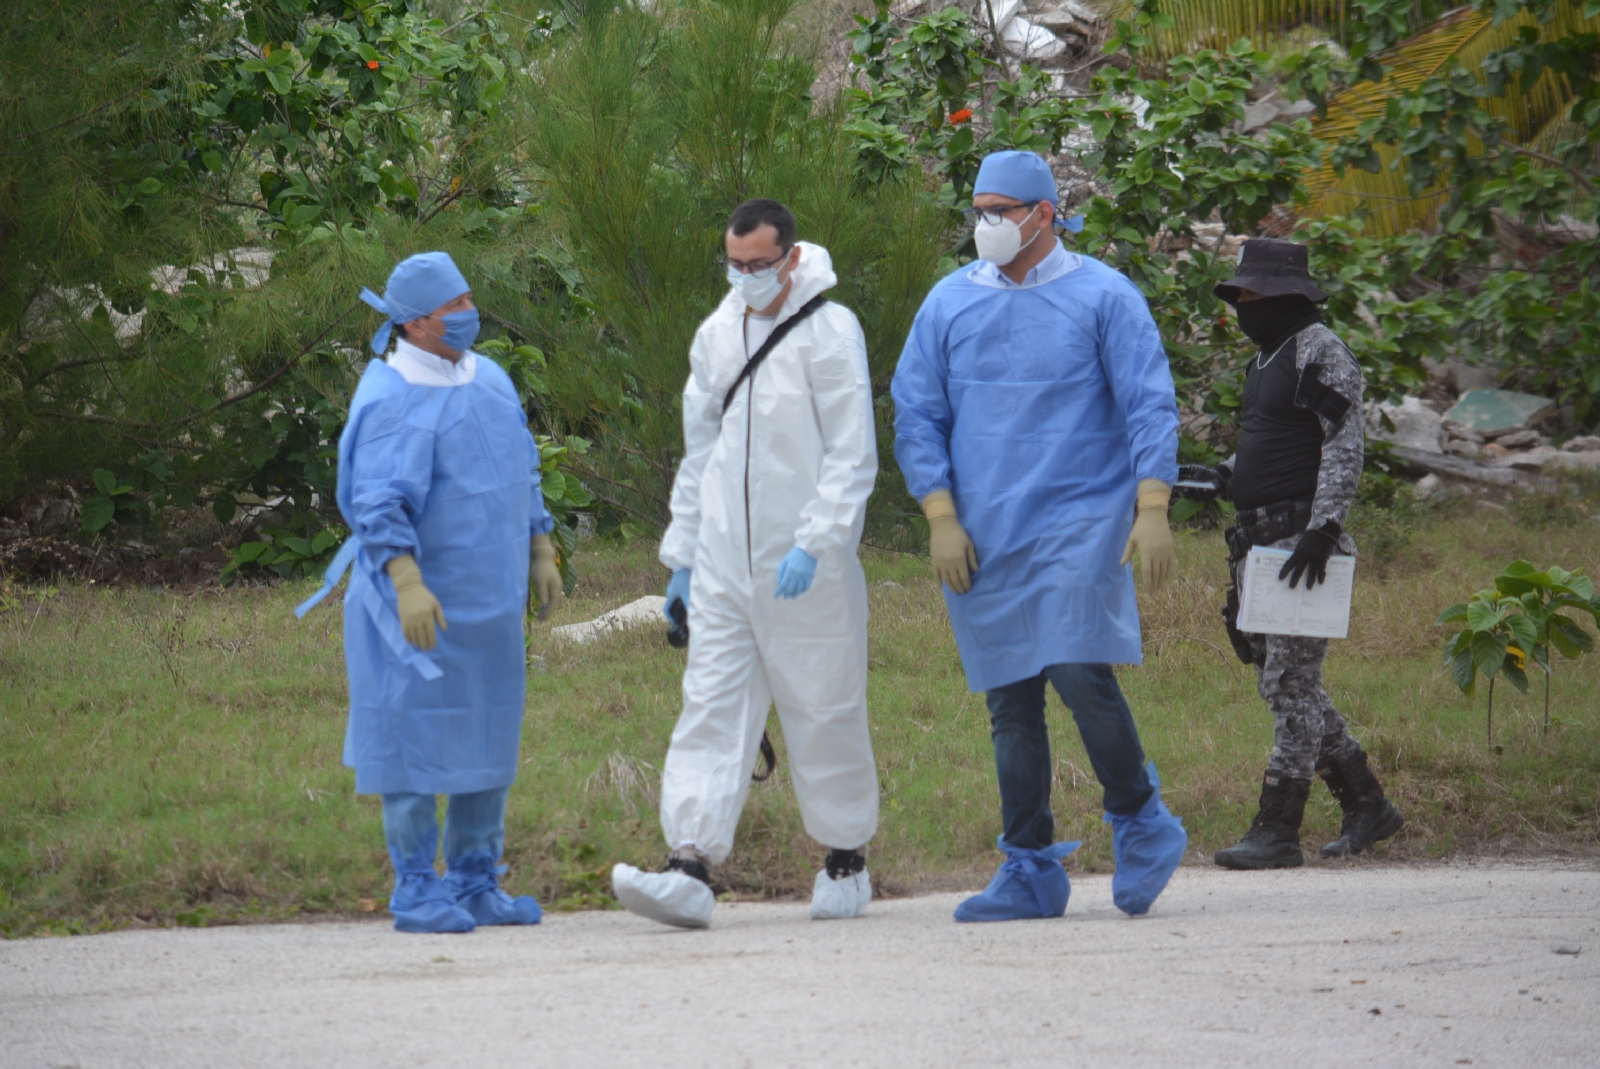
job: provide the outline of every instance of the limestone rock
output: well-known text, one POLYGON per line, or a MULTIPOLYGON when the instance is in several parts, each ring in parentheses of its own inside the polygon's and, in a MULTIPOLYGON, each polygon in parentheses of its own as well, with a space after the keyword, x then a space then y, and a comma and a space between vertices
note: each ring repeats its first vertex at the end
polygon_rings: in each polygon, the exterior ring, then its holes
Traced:
POLYGON ((1383 402, 1370 406, 1367 422, 1368 437, 1418 451, 1437 454, 1443 452, 1443 419, 1420 398, 1408 395, 1398 404, 1383 402))
POLYGON ((662 596, 650 594, 604 614, 590 621, 552 628, 552 634, 580 644, 584 644, 610 633, 624 630, 642 624, 653 622, 665 623, 662 614, 667 600, 662 596))
POLYGON ((1600 451, 1600 436, 1588 435, 1571 438, 1561 447, 1564 452, 1581 452, 1600 451))
POLYGON ((1522 430, 1498 437, 1496 441, 1504 447, 1512 450, 1535 447, 1545 444, 1545 439, 1535 430, 1522 430))

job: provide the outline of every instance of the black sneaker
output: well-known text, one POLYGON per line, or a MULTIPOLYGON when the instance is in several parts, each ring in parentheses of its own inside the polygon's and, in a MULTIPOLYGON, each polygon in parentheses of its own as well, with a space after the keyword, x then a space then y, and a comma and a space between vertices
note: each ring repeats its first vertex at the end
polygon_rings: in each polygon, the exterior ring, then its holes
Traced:
POLYGON ((696 858, 687 858, 674 855, 669 857, 662 870, 664 872, 679 871, 710 886, 709 872, 705 864, 696 858))

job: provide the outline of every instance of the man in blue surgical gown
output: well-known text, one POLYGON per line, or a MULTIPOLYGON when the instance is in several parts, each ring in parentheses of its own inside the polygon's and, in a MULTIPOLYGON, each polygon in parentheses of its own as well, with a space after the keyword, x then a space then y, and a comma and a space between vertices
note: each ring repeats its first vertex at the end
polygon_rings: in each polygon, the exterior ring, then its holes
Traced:
POLYGON ((1119 908, 1132 915, 1146 913, 1181 859, 1188 840, 1179 820, 1166 810, 1111 664, 1141 662, 1140 630, 1130 560, 1138 555, 1147 589, 1163 583, 1172 570, 1173 544, 1165 513, 1176 472, 1177 416, 1173 384, 1157 327, 1142 296, 1126 277, 1090 257, 1069 253, 1055 236, 1056 183, 1045 161, 1035 153, 1005 150, 984 158, 970 211, 980 261, 939 281, 920 308, 893 378, 897 460, 930 525, 930 548, 970 687, 986 693, 1001 796, 1005 860, 988 888, 959 906, 956 920, 977 921, 1061 916, 1071 889, 1060 860, 1079 844, 1056 843, 1049 796, 1052 768, 1044 710, 1047 681, 1070 709, 1103 792, 1117 863, 1112 892, 1119 908))
POLYGON ((447 253, 413 255, 395 268, 382 299, 366 290, 361 297, 386 317, 371 346, 387 359, 370 362, 355 394, 339 449, 337 502, 353 533, 328 571, 323 590, 298 610, 302 616, 351 568, 352 575, 345 601, 345 647, 351 707, 343 761, 355 770, 357 792, 382 794, 385 835, 397 878, 390 906, 397 930, 417 932, 463 932, 481 924, 536 924, 542 913, 533 897, 512 897, 498 887, 507 794, 516 776, 526 677, 523 625, 531 580, 543 610, 561 595, 561 585, 540 486, 539 456, 514 387, 500 366, 469 351, 480 326, 467 282, 447 253), (443 845, 447 871, 442 880, 434 867, 439 842, 435 795, 449 794, 443 845))

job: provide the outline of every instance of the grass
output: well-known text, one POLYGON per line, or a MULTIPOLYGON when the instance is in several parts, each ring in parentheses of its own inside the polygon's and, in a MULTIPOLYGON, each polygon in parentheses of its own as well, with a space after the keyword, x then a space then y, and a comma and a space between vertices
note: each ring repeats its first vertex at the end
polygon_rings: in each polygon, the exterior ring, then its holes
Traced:
MULTIPOLYGON (((10 935, 146 924, 205 924, 367 911, 387 898, 389 879, 376 799, 352 794, 352 774, 340 766, 346 695, 336 601, 297 623, 289 613, 309 583, 181 595, 170 591, 16 588, 0 598, 0 929, 10 935)), ((1447 679, 1433 617, 1518 557, 1596 571, 1600 525, 1580 516, 1535 527, 1503 508, 1462 505, 1433 516, 1390 561, 1362 564, 1351 639, 1333 645, 1327 684, 1410 821, 1380 857, 1415 860, 1461 853, 1600 853, 1600 658, 1557 663, 1554 728, 1541 735, 1542 695, 1497 687, 1495 747, 1485 743, 1483 700, 1467 701, 1447 679)), ((663 628, 647 627, 580 647, 534 632, 520 778, 510 797, 507 885, 561 908, 608 905, 606 872, 615 860, 654 865, 664 853, 654 812, 660 765, 676 715, 683 654, 665 646, 663 628)), ((870 865, 889 894, 982 885, 997 860, 998 803, 982 698, 967 691, 937 590, 917 558, 869 551, 865 557, 871 589, 870 698, 884 814, 870 865)), ((1146 665, 1120 671, 1148 752, 1161 768, 1167 800, 1190 828, 1193 863, 1236 838, 1249 821, 1272 727, 1250 671, 1231 656, 1217 616, 1225 575, 1217 532, 1179 532, 1180 579, 1143 603, 1146 665)), ((752 791, 734 855, 718 874, 727 891, 762 895, 804 894, 821 856, 801 830, 774 721, 781 770, 752 791)), ((1110 830, 1100 822, 1099 793, 1067 713, 1052 699, 1059 836, 1086 840, 1073 865, 1101 872, 1110 866, 1110 830)), ((579 564, 583 582, 551 623, 578 622, 663 585, 651 545, 587 545, 579 564)), ((1334 837, 1338 810, 1320 787, 1307 814, 1307 844, 1334 837)))

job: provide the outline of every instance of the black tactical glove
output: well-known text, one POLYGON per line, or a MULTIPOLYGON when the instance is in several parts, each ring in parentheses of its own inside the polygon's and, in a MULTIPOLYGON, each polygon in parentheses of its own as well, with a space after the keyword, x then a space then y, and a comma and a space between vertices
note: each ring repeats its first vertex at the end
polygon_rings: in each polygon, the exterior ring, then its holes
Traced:
POLYGON ((1326 566, 1329 558, 1336 550, 1342 531, 1341 525, 1331 519, 1320 528, 1302 534, 1291 555, 1280 571, 1279 579, 1287 579, 1291 588, 1295 588, 1303 573, 1306 583, 1306 589, 1310 590, 1319 582, 1326 583, 1326 566))
POLYGON ((1174 496, 1181 499, 1201 501, 1210 501, 1220 498, 1227 500, 1231 471, 1226 467, 1212 468, 1201 465, 1180 465, 1179 470, 1179 481, 1173 488, 1174 496), (1185 483, 1200 483, 1206 486, 1192 486, 1185 483))

